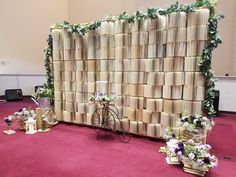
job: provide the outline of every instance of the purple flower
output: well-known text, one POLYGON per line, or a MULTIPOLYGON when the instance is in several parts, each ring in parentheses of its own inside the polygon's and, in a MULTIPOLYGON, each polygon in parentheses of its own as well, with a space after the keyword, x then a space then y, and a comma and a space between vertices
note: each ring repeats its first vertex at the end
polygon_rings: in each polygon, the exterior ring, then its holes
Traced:
POLYGON ((204 157, 203 162, 207 164, 210 164, 210 158, 208 157, 204 157))
POLYGON ((197 118, 193 115, 190 116, 191 121, 192 121, 197 118))
POLYGON ((23 110, 24 109, 19 109, 18 112, 22 112, 23 110))

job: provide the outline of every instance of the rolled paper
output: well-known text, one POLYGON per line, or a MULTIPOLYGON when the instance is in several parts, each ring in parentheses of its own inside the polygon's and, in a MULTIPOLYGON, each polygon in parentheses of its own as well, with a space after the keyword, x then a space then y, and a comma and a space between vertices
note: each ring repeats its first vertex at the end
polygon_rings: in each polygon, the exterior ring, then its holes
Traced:
POLYGON ((93 60, 91 59, 96 59, 96 49, 91 47, 87 49, 87 58, 93 60))
POLYGON ((194 79, 195 73, 193 72, 185 72, 185 81, 184 85, 189 86, 193 86, 194 84, 194 79))
POLYGON ((183 99, 186 100, 193 100, 193 86, 184 86, 183 95, 183 99))
POLYGON ((143 114, 142 119, 144 123, 149 123, 147 124, 151 123, 152 116, 152 112, 144 109, 142 112, 143 112, 143 114))
POLYGON ((130 57, 131 59, 135 59, 139 58, 139 46, 137 45, 134 46, 134 45, 130 47, 130 57))
POLYGON ((76 73, 72 71, 66 71, 64 72, 65 76, 65 81, 76 81, 76 73))
POLYGON ((66 102, 65 105, 65 110, 69 112, 75 112, 76 110, 76 108, 74 102, 66 102))
POLYGON ((121 72, 115 72, 115 83, 122 84, 123 82, 123 73, 121 72))
POLYGON ((109 48, 109 59, 115 59, 115 48, 109 48))
POLYGON ((166 24, 167 18, 166 16, 159 15, 161 16, 158 16, 157 30, 158 29, 162 30, 166 29, 166 26, 167 22, 166 24))
POLYGON ((196 26, 197 24, 198 15, 196 11, 194 12, 192 12, 188 13, 188 19, 187 24, 188 28, 190 26, 196 26))
POLYGON ((114 48, 115 46, 115 35, 111 34, 110 36, 109 34, 109 48, 114 48))
POLYGON ((156 86, 144 85, 144 97, 151 98, 160 98, 162 95, 162 87, 160 86, 156 86))
POLYGON ((132 32, 131 35, 131 46, 132 46, 135 45, 133 46, 139 45, 140 32, 132 32))
MULTIPOLYGON (((76 81, 81 81, 79 82, 86 81, 88 80, 87 72, 76 72, 76 81)), ((89 73, 89 72, 88 71, 88 73, 89 73)))
POLYGON ((129 79, 130 73, 128 72, 123 72, 123 83, 127 83, 125 84, 129 83, 129 81, 130 77, 129 79))
POLYGON ((148 24, 147 22, 148 26, 147 28, 149 32, 153 30, 156 30, 157 28, 157 24, 158 20, 157 19, 153 19, 149 18, 148 20, 148 24))
POLYGON ((182 113, 183 107, 183 101, 181 100, 173 100, 173 112, 174 114, 178 114, 182 113))
POLYGON ((202 58, 200 57, 186 57, 185 59, 185 63, 184 70, 187 71, 198 71, 200 70, 199 68, 199 64, 198 66, 199 60, 202 58))
POLYGON ((144 85, 142 84, 138 84, 137 87, 137 96, 142 97, 144 97, 144 85))
POLYGON ((86 103, 87 107, 86 109, 88 114, 92 115, 95 111, 97 107, 96 108, 96 104, 92 103, 88 103, 87 105, 86 103))
POLYGON ((123 112, 123 106, 116 106, 118 110, 118 116, 119 118, 123 118, 124 117, 123 112))
POLYGON ((146 99, 146 108, 149 112, 150 111, 154 112, 156 108, 156 99, 146 99))
POLYGON ((130 96, 130 108, 137 109, 138 109, 139 99, 138 97, 134 97, 130 96))
POLYGON ((100 60, 100 71, 105 72, 109 70, 109 60, 100 60))
POLYGON ((176 42, 186 42, 187 38, 187 28, 186 27, 182 27, 177 29, 176 42))
POLYGON ((64 120, 63 119, 63 114, 62 110, 55 110, 56 118, 58 121, 64 120))
POLYGON ((147 46, 145 45, 140 45, 139 47, 139 51, 138 58, 147 58, 147 46))
POLYGON ((58 71, 54 71, 53 73, 54 77, 54 80, 57 81, 61 81, 62 79, 62 72, 58 71))
POLYGON ((54 81, 54 90, 59 91, 63 90, 63 85, 61 81, 54 81))
POLYGON ((172 97, 172 86, 164 85, 163 88, 163 98, 167 99, 171 99, 172 97))
MULTIPOLYGON (((182 86, 171 86, 171 93, 172 91, 171 95, 171 99, 182 99, 182 94, 183 90, 182 86)), ((163 89, 164 91, 164 86, 163 89)))
POLYGON ((165 75, 165 85, 169 86, 174 85, 174 80, 175 76, 174 72, 166 72, 165 75))
POLYGON ((116 106, 122 106, 124 101, 124 97, 122 96, 116 96, 116 100, 115 98, 114 103, 116 106))
POLYGON ((175 56, 181 57, 185 57, 186 55, 186 47, 187 47, 185 42, 177 42, 179 43, 175 43, 175 56))
POLYGON ((115 33, 119 34, 120 33, 127 33, 128 31, 128 22, 124 20, 116 20, 115 23, 115 33))
POLYGON ((194 75, 194 86, 204 86, 205 82, 205 80, 201 72, 195 72, 194 75))
POLYGON ((198 17, 197 24, 200 25, 204 25, 208 24, 209 16, 210 18, 210 10, 205 8, 204 9, 202 8, 203 9, 198 9, 197 11, 198 17))
POLYGON ((88 72, 92 72, 96 71, 96 60, 88 60, 87 62, 87 66, 88 72))
POLYGON ((178 12, 177 21, 177 26, 180 27, 186 27, 187 23, 187 13, 185 12, 178 12))
POLYGON ((170 121, 171 127, 177 127, 178 122, 180 118, 180 115, 178 114, 170 114, 170 121))
POLYGON ((208 38, 208 25, 198 25, 197 28, 197 40, 201 41, 202 40, 207 40, 208 38))
POLYGON ((101 34, 100 39, 100 47, 103 48, 108 48, 109 46, 109 36, 111 35, 105 34, 101 34))
POLYGON ((154 67, 154 71, 163 71, 163 66, 164 60, 160 58, 156 58, 158 59, 154 59, 154 64, 153 62, 154 67))
POLYGON ((130 66, 129 71, 136 71, 136 72, 140 71, 141 61, 142 60, 130 60, 130 66))
POLYGON ((173 85, 184 85, 184 72, 174 72, 174 80, 173 85))
POLYGON ((129 120, 127 119, 121 119, 121 123, 123 130, 128 131, 129 131, 129 120))
POLYGON ((148 124, 147 127, 147 136, 154 137, 156 136, 156 129, 155 131, 156 127, 155 124, 148 124))
POLYGON ((86 103, 77 103, 77 109, 78 113, 86 113, 87 109, 86 111, 86 105, 87 107, 86 103))
POLYGON ((167 33, 167 43, 172 43, 176 41, 177 35, 177 28, 168 28, 167 33))
POLYGON ((53 61, 53 67, 54 71, 63 71, 64 69, 64 62, 60 61, 53 61))
POLYGON ((157 37, 156 42, 159 44, 166 44, 167 42, 167 30, 159 30, 155 31, 157 32, 157 37))
POLYGON ((140 19, 139 22, 139 31, 143 32, 141 31, 147 31, 148 25, 148 20, 146 19, 140 19))
POLYGON ((161 44, 157 44, 157 57, 160 58, 164 58, 166 55, 166 45, 161 44))
POLYGON ((110 21, 109 24, 109 34, 114 34, 115 32, 115 25, 114 21, 110 21))
POLYGON ((157 54, 157 46, 155 45, 148 45, 148 58, 156 58, 157 54))
POLYGON ((194 87, 193 94, 193 99, 197 101, 203 101, 204 100, 205 92, 205 87, 194 87))
POLYGON ((121 59, 126 58, 127 54, 127 49, 124 47, 116 47, 115 50, 115 59, 121 59))
POLYGON ((92 125, 92 115, 88 114, 87 115, 87 119, 86 124, 88 125, 92 125))
POLYGON ((135 115, 136 113, 136 121, 142 121, 143 117, 142 119, 143 113, 142 114, 143 110, 143 107, 140 107, 140 109, 137 109, 135 115))
POLYGON ((126 34, 116 34, 115 37, 115 47, 123 47, 128 46, 128 35, 126 34))
POLYGON ((83 50, 83 54, 82 52, 83 56, 82 59, 85 60, 89 59, 88 58, 88 53, 87 48, 84 48, 83 50))
POLYGON ((72 122, 75 118, 75 113, 70 112, 66 111, 63 111, 63 121, 68 122, 72 122))
POLYGON ((100 32, 102 34, 109 34, 110 33, 109 28, 109 22, 107 21, 103 21, 102 23, 101 21, 100 32))
POLYGON ((173 12, 169 14, 168 17, 168 28, 175 27, 177 26, 177 21, 178 13, 177 12, 173 12))
POLYGON ((86 102, 88 101, 88 93, 76 92, 76 102, 80 103, 83 102, 81 103, 86 102))
POLYGON ((86 82, 82 82, 79 81, 75 84, 77 84, 76 87, 76 91, 79 92, 87 92, 88 90, 88 83, 86 82))
POLYGON ((207 41, 197 41, 197 55, 200 56, 203 54, 203 50, 204 50, 207 44, 207 41))
POLYGON ((148 36, 149 34, 148 39, 148 44, 156 44, 157 42, 157 31, 156 30, 152 30, 148 32, 148 36))
POLYGON ((158 137, 158 138, 162 136, 161 127, 161 125, 160 124, 156 124, 156 137, 158 137))
POLYGON ((101 48, 100 51, 100 58, 103 59, 108 59, 109 57, 109 50, 111 49, 107 48, 101 48))
POLYGON ((82 49, 84 47, 83 44, 83 36, 77 32, 75 33, 74 34, 75 44, 75 48, 78 49, 82 49))
POLYGON ((138 124, 138 134, 139 134, 143 135, 145 132, 144 125, 142 121, 139 121, 138 124))
POLYGON ((123 69, 124 65, 123 67, 124 63, 123 65, 123 60, 115 60, 115 71, 121 72, 125 69, 123 69))
POLYGON ((65 81, 65 91, 76 91, 76 82, 69 81, 65 81))
POLYGON ((131 120, 135 121, 136 120, 135 109, 131 108, 128 108, 128 119, 131 120))
POLYGON ((193 114, 193 109, 192 111, 193 107, 193 102, 191 101, 184 100, 183 103, 183 114, 186 115, 193 114))
POLYGON ((71 50, 73 49, 69 50, 64 50, 64 60, 74 60, 75 58, 75 50, 71 50))
POLYGON ((161 112, 161 117, 160 122, 161 126, 166 127, 170 127, 171 123, 170 118, 170 114, 163 112, 161 112))
POLYGON ((78 60, 82 60, 83 58, 83 49, 76 49, 75 52, 75 59, 78 60))
POLYGON ((174 58, 165 58, 164 61, 164 71, 173 71, 174 69, 173 70, 174 64, 174 58))
POLYGON ((202 102, 195 101, 193 102, 193 106, 192 110, 193 114, 202 114, 202 102))
POLYGON ((174 57, 175 55, 175 43, 167 43, 166 53, 166 57, 174 57))
POLYGON ((66 61, 64 61, 65 71, 76 71, 76 61, 70 60, 66 61))
POLYGON ((124 106, 130 106, 130 96, 125 95, 124 98, 124 106))
POLYGON ((192 42, 187 42, 187 56, 197 56, 197 48, 198 44, 197 41, 190 41, 192 42))
POLYGON ((139 33, 139 45, 147 45, 148 43, 148 32, 144 31, 143 31, 139 33))
MULTIPOLYGON (((154 71, 154 60, 156 59, 147 59, 149 60, 144 60, 145 64, 143 65, 145 66, 144 71, 146 72, 150 72, 154 71)), ((160 69, 159 66, 158 69, 160 69)))
POLYGON ((130 72, 130 80, 129 80, 131 84, 135 84, 139 83, 139 72, 130 72))
POLYGON ((74 49, 75 43, 74 45, 74 40, 70 38, 65 38, 63 39, 64 43, 64 49, 67 50, 74 49))
POLYGON ((138 123, 135 121, 130 121, 130 128, 129 132, 132 133, 138 133, 138 123))
POLYGON ((75 101, 75 92, 67 92, 69 91, 65 92, 66 98, 67 103, 68 102, 72 102, 75 101))
POLYGON ((115 118, 115 122, 116 130, 121 130, 121 125, 122 127, 121 122, 121 121, 122 120, 115 118))
POLYGON ((62 91, 54 91, 54 97, 55 101, 59 101, 62 100, 62 91))
POLYGON ((153 112, 152 115, 151 122, 152 124, 156 124, 160 123, 160 116, 161 118, 160 114, 162 113, 158 112, 153 112))
POLYGON ((54 62, 56 60, 62 60, 63 59, 64 51, 63 51, 62 55, 60 51, 61 50, 58 50, 54 49, 53 52, 53 58, 54 62))
POLYGON ((195 26, 188 26, 187 29, 187 42, 195 41, 197 38, 197 27, 195 26))
POLYGON ((84 123, 85 115, 84 113, 76 112, 75 115, 75 122, 81 124, 83 124, 84 123))

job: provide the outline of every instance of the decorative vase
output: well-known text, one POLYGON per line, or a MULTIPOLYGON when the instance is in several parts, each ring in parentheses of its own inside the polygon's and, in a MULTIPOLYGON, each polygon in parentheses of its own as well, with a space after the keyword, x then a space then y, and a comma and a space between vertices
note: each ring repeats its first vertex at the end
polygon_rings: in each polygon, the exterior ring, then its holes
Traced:
POLYGON ((39 98, 39 107, 43 109, 46 109, 50 107, 50 99, 47 97, 43 97, 39 98))

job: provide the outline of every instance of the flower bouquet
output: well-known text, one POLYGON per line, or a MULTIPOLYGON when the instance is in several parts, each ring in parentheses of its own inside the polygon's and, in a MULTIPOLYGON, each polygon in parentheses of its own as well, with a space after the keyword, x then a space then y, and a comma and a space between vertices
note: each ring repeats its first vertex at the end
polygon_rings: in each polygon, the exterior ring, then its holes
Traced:
POLYGON ((184 152, 184 148, 186 146, 181 141, 174 138, 172 139, 171 139, 166 143, 167 145, 166 149, 166 153, 167 155, 166 160, 168 164, 180 164, 180 158, 184 152))
POLYGON ((206 135, 208 130, 209 132, 214 124, 214 123, 212 119, 205 117, 201 115, 190 115, 181 118, 179 124, 178 122, 178 126, 181 128, 181 138, 184 142, 190 140, 188 139, 193 139, 196 143, 202 142, 203 144, 206 143, 206 135))
POLYGON ((19 110, 19 111, 14 113, 13 116, 18 122, 19 126, 21 130, 25 130, 25 121, 26 121, 30 118, 35 118, 36 116, 35 111, 33 110, 31 110, 30 106, 28 109, 24 108, 19 110))
POLYGON ((4 118, 4 122, 6 123, 7 129, 3 132, 9 135, 16 133, 15 131, 11 129, 11 126, 13 121, 13 117, 11 116, 7 116, 9 117, 4 118))
POLYGON ((97 101, 101 103, 103 102, 104 103, 108 103, 113 101, 115 97, 113 93, 111 96, 108 96, 108 95, 101 92, 97 92, 95 96, 91 96, 90 99, 90 101, 97 101))
POLYGON ((210 154, 209 151, 211 148, 211 146, 207 144, 200 144, 202 143, 196 144, 193 140, 189 140, 185 145, 184 149, 184 153, 180 156, 181 160, 184 165, 184 171, 188 173, 194 174, 200 176, 204 176, 206 172, 208 172, 209 169, 217 166, 218 161, 216 157, 216 156, 210 154))

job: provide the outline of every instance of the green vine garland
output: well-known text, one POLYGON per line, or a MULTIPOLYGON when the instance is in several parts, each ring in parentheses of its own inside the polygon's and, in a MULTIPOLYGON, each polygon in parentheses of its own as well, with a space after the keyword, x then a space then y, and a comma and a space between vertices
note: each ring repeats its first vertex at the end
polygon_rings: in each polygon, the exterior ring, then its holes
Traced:
MULTIPOLYGON (((199 63, 200 69, 206 81, 205 85, 206 89, 205 99, 203 103, 203 112, 209 116, 213 115, 215 111, 213 105, 214 94, 215 80, 211 65, 212 53, 215 48, 222 42, 217 30, 217 25, 219 20, 225 16, 216 14, 216 10, 217 0, 196 0, 196 2, 192 4, 184 5, 186 4, 180 4, 177 2, 166 9, 154 8, 148 8, 146 12, 141 11, 137 11, 132 15, 130 15, 125 12, 117 16, 107 16, 103 19, 99 21, 92 22, 85 25, 76 24, 72 25, 67 22, 62 22, 64 23, 57 25, 73 33, 77 32, 83 35, 87 33, 90 30, 95 30, 100 27, 102 22, 104 21, 125 20, 129 22, 129 23, 134 22, 135 19, 145 19, 149 18, 154 19, 158 18, 158 15, 167 15, 174 12, 187 12, 185 13, 193 12, 197 9, 201 7, 202 8, 207 8, 210 10, 209 27, 209 38, 207 47, 203 51, 202 57, 199 63)), ((47 40, 48 46, 45 51, 45 64, 46 70, 48 87, 49 86, 53 88, 53 73, 51 61, 52 57, 52 37, 50 34, 47 40)))

